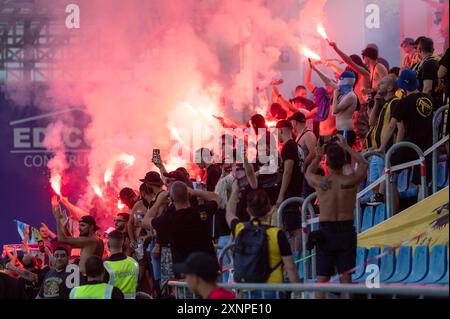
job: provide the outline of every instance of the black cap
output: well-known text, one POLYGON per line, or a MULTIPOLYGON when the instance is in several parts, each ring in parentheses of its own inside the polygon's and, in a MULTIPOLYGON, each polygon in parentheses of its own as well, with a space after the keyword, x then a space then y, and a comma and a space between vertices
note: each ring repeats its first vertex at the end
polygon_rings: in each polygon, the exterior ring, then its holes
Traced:
POLYGON ((186 182, 186 178, 185 174, 181 172, 176 170, 168 173, 164 173, 163 175, 168 178, 175 179, 177 181, 186 182))
POLYGON ((281 120, 277 122, 276 127, 277 129, 284 128, 291 128, 292 130, 292 125, 290 121, 286 120, 281 120))
POLYGON ((140 181, 145 183, 149 185, 161 186, 164 184, 160 176, 160 174, 154 171, 149 171, 151 172, 148 172, 144 178, 145 179, 140 179, 140 181))
POLYGON ((297 112, 295 113, 287 120, 292 121, 296 121, 302 123, 306 123, 306 119, 305 115, 301 112, 297 112))
POLYGON ((96 224, 95 218, 89 215, 84 215, 86 216, 81 217, 79 221, 79 223, 85 223, 94 226, 95 231, 97 231, 99 228, 96 224))
POLYGON ((108 234, 108 238, 114 239, 117 240, 124 240, 124 234, 121 232, 117 230, 114 230, 108 234))
POLYGON ((197 252, 189 255, 189 256, 184 263, 173 264, 173 270, 175 274, 194 274, 204 279, 210 280, 214 280, 218 275, 219 271, 217 261, 214 257, 208 254, 201 252, 197 252))

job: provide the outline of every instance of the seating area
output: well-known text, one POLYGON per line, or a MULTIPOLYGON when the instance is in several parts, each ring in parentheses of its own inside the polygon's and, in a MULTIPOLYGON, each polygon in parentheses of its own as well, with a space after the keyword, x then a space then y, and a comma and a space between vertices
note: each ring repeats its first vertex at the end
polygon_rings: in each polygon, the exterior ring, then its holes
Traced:
MULTIPOLYGON (((386 283, 423 284, 449 284, 449 273, 447 249, 446 245, 436 245, 431 248, 427 246, 417 246, 414 250, 409 246, 403 246, 394 251, 388 251, 393 247, 385 247, 382 252, 389 252, 381 258, 374 260, 368 264, 377 264, 380 268, 380 282, 386 283)), ((373 247, 368 250, 362 247, 357 247, 356 265, 360 265, 381 253, 380 247, 373 247)), ((364 282, 367 277, 366 267, 359 267, 352 276, 353 280, 357 282, 364 282)))

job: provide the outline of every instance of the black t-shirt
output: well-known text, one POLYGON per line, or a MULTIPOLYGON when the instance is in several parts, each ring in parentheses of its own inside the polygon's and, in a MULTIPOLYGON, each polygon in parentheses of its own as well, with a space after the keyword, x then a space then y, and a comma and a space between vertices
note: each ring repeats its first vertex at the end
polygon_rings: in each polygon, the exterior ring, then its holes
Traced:
POLYGON ((213 201, 209 201, 202 205, 187 208, 174 211, 168 214, 166 214, 152 220, 152 227, 156 230, 159 235, 167 236, 171 247, 173 262, 178 263, 184 262, 189 255, 194 252, 204 252, 215 256, 215 250, 210 235, 210 230, 208 226, 208 218, 216 213, 218 207, 217 203, 213 201))
POLYGON ((404 123, 406 131, 405 140, 413 143, 419 146, 424 151, 432 145, 432 136, 433 102, 428 95, 421 93, 414 93, 399 101, 396 108, 393 111, 392 117, 404 123))
POLYGON ((70 274, 64 271, 59 272, 55 270, 51 270, 53 271, 48 272, 43 280, 42 284, 39 291, 39 297, 43 299, 69 299, 70 290, 66 284, 66 280, 69 275, 70 274))
MULTIPOLYGON (((285 231, 279 230, 277 234, 278 242, 280 253, 281 256, 284 257, 291 256, 292 252, 290 244, 284 232, 285 231)), ((236 219, 232 220, 230 224, 233 236, 235 236, 235 234, 236 226, 241 222, 240 220, 236 218, 236 219)))
POLYGON ((25 299, 27 298, 23 285, 17 279, 13 278, 8 275, 4 273, 0 272, 0 300, 5 299, 16 300, 21 299, 25 299))
MULTIPOLYGON (((447 71, 449 68, 449 49, 447 49, 439 64, 447 68, 447 71)), ((444 81, 445 83, 445 92, 446 100, 450 95, 449 88, 448 73, 447 76, 444 81)))
POLYGON ((217 164, 212 164, 207 168, 206 185, 206 190, 212 192, 214 192, 216 184, 217 184, 221 176, 222 172, 221 167, 217 164))
POLYGON ((438 87, 438 75, 437 75, 439 67, 439 62, 435 58, 431 56, 426 59, 422 62, 419 63, 418 69, 417 73, 418 73, 417 77, 419 81, 419 91, 423 92, 424 82, 426 80, 432 80, 432 91, 431 95, 434 99, 435 107, 436 107, 442 104, 442 92, 435 92, 438 87))
POLYGON ((282 162, 281 164, 284 166, 285 161, 289 160, 293 160, 294 164, 290 182, 285 195, 285 199, 293 197, 300 197, 302 194, 303 176, 301 172, 301 165, 297 143, 292 139, 285 143, 281 152, 282 162))
MULTIPOLYGON (((175 207, 171 204, 170 203, 163 211, 160 216, 154 219, 153 221, 159 221, 160 219, 164 220, 170 218, 168 217, 176 211, 175 207)), ((166 246, 169 245, 170 239, 167 232, 161 231, 163 232, 157 232, 157 243, 162 246, 166 246)))

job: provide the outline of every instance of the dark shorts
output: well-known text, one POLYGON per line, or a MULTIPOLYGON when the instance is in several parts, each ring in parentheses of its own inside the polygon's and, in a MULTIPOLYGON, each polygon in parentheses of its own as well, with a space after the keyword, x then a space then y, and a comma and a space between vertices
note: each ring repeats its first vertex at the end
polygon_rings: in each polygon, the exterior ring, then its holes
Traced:
POLYGON ((329 277, 334 275, 337 267, 338 274, 341 274, 355 267, 356 261, 357 235, 353 225, 354 221, 341 221, 337 222, 321 222, 319 225, 320 233, 320 240, 318 240, 316 248, 317 275, 329 277))
MULTIPOLYGON (((402 148, 394 153, 391 159, 391 167, 416 160, 419 158, 416 152, 412 149, 402 148)), ((427 184, 431 182, 432 172, 432 157, 427 155, 426 160, 426 168, 427 184)), ((416 185, 420 185, 421 181, 420 171, 421 169, 420 165, 416 165, 413 169, 412 182, 416 185)), ((398 174, 402 171, 398 171, 396 173, 398 174)))
POLYGON ((287 206, 284 210, 282 220, 283 220, 283 224, 285 231, 293 231, 299 229, 301 229, 301 216, 300 205, 298 204, 292 204, 287 206))

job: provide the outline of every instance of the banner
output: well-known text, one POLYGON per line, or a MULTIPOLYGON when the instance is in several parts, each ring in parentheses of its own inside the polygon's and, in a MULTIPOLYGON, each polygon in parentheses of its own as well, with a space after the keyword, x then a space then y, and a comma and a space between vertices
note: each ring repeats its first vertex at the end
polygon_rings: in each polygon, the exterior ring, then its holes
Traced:
POLYGON ((446 188, 411 207, 388 220, 358 235, 358 246, 368 248, 375 247, 396 246, 407 240, 414 239, 407 245, 412 247, 419 246, 448 245, 449 239, 449 231, 448 227, 449 215, 449 187, 446 188))
POLYGON ((27 225, 29 229, 28 240, 28 244, 36 243, 41 240, 42 240, 39 230, 27 224, 17 220, 15 220, 17 226, 17 230, 20 236, 22 241, 23 241, 26 235, 26 231, 27 225))

